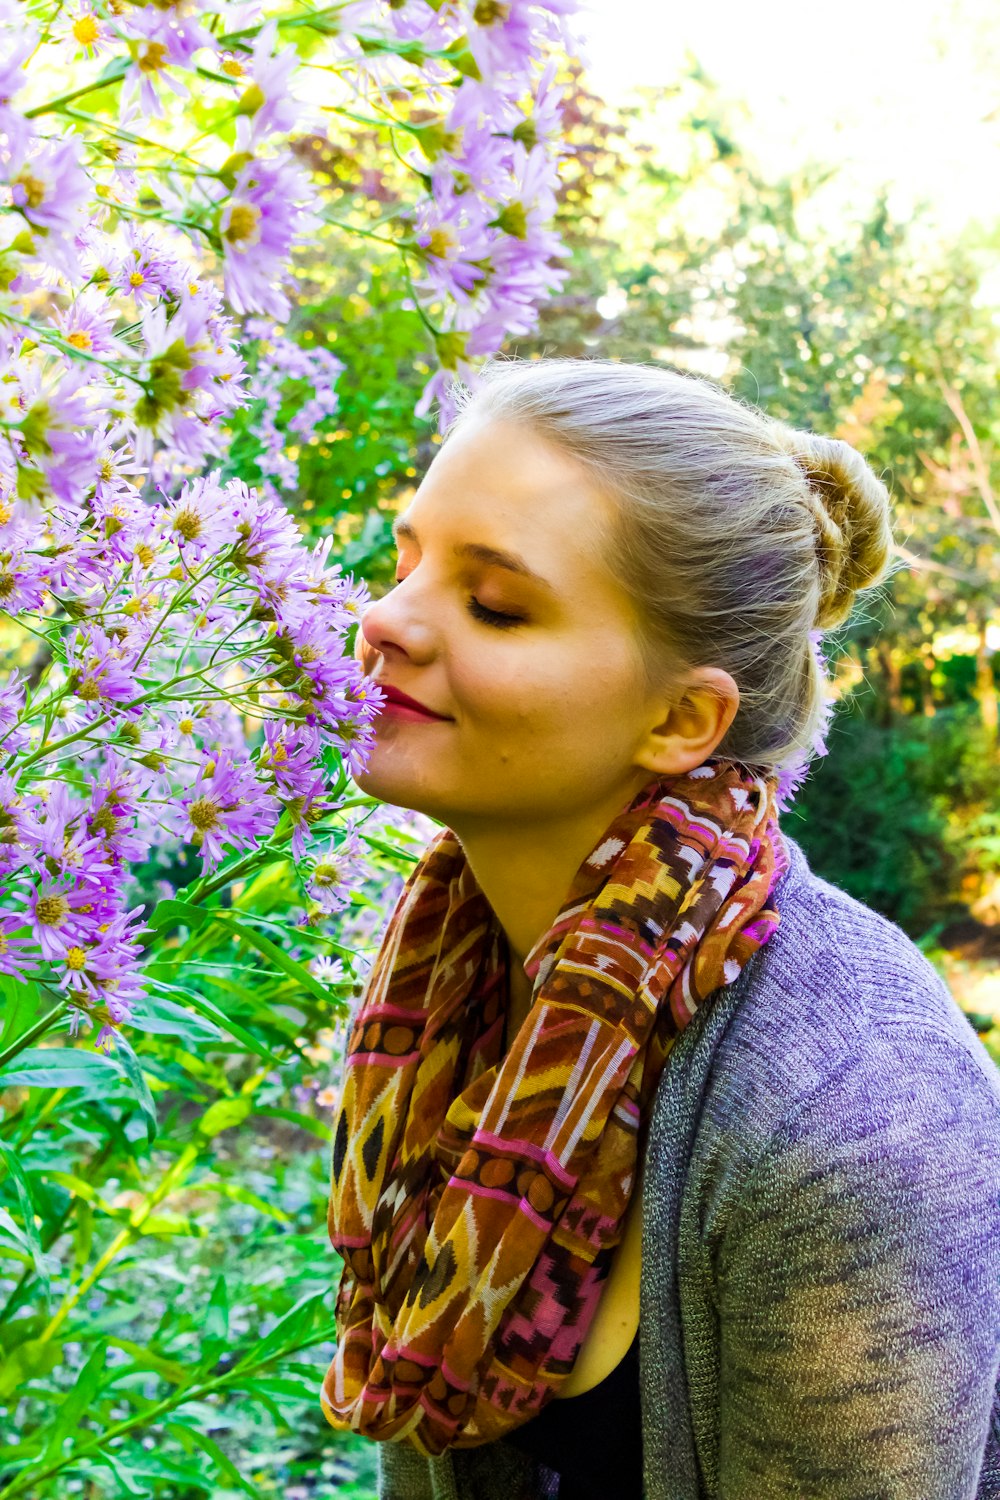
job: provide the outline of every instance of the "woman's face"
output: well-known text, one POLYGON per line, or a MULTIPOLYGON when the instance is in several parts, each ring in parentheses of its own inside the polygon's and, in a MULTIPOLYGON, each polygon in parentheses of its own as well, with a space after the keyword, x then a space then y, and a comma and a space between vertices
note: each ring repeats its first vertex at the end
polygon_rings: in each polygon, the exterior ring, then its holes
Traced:
POLYGON ((520 424, 471 417, 447 440, 397 525, 397 586, 365 610, 357 647, 367 673, 382 685, 396 688, 443 718, 420 721, 389 706, 379 715, 368 770, 356 778, 363 791, 391 803, 425 812, 457 830, 499 822, 529 825, 576 817, 601 806, 622 807, 654 773, 637 765, 633 757, 665 701, 648 696, 639 652, 638 624, 630 600, 603 563, 613 504, 560 449, 520 424))

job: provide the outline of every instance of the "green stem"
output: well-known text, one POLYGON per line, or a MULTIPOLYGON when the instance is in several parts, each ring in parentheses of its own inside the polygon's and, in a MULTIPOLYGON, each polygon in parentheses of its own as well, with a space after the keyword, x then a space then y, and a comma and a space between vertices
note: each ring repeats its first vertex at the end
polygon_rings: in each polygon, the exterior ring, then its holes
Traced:
POLYGON ((45 103, 24 112, 24 117, 30 119, 38 118, 48 113, 58 111, 76 99, 98 91, 113 84, 121 82, 127 71, 129 64, 125 59, 117 59, 99 78, 45 103))
MULTIPOLYGON (((99 366, 138 385, 149 395, 150 389, 148 383, 115 362, 102 359, 76 347, 56 334, 41 330, 35 322, 17 316, 3 308, 0 312, 0 319, 17 324, 29 329, 38 342, 48 344, 71 356, 99 366)), ((8 430, 19 431, 18 424, 4 424, 8 430)))
POLYGON ((118 1233, 87 1275, 76 1288, 66 1294, 60 1306, 38 1338, 43 1342, 48 1341, 56 1333, 72 1310, 93 1286, 122 1250, 139 1237, 143 1223, 188 1171, 197 1159, 199 1147, 190 1143, 164 1175, 154 1191, 148 1194, 141 1211, 133 1215, 130 1223, 118 1233))
POLYGON ((50 1010, 0 1054, 0 1068, 47 1031, 68 1010, 68 1002, 62 1001, 50 1010))
POLYGON ((290 1354, 328 1340, 333 1334, 332 1328, 320 1328, 309 1342, 292 1342, 283 1346, 257 1365, 235 1369, 212 1379, 181 1388, 160 1402, 93 1435, 70 1452, 39 1471, 30 1467, 22 1471, 4 1491, 4 1500, 10 1500, 28 1490, 38 1493, 37 1488, 69 1465, 97 1451, 115 1439, 139 1428, 152 1425, 175 1408, 188 1402, 198 1401, 215 1392, 231 1386, 238 1386, 256 1371, 265 1369, 284 1359, 290 1354))

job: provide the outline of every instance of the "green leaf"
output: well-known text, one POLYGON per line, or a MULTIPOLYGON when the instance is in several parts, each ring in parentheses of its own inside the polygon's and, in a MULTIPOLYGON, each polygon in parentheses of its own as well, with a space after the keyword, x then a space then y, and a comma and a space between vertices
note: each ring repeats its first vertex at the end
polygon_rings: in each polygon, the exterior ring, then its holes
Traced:
POLYGON ((241 1489, 255 1500, 259 1500, 259 1490, 242 1477, 234 1465, 214 1440, 203 1431, 193 1426, 179 1428, 176 1423, 168 1426, 183 1433, 197 1446, 210 1457, 215 1464, 219 1475, 231 1484, 241 1489))
POLYGON ((31 1188, 19 1158, 11 1147, 0 1140, 0 1154, 15 1185, 27 1241, 30 1248, 36 1272, 47 1294, 49 1286, 49 1277, 35 1220, 35 1207, 31 1188))
POLYGON ((180 900, 170 898, 158 902, 149 919, 149 926, 158 931, 167 928, 185 924, 193 931, 197 931, 213 919, 217 912, 180 900))
POLYGON ((40 997, 37 983, 30 981, 22 981, 8 975, 0 975, 0 999, 3 1005, 4 1024, 0 1040, 0 1051, 4 1050, 29 1028, 39 1008, 40 997))
POLYGON ((291 1217, 285 1212, 249 1189, 228 1182, 207 1182, 201 1179, 198 1183, 198 1192, 210 1191, 250 1206, 282 1223, 292 1223, 291 1217))
MULTIPOLYGON (((157 989, 164 989, 179 996, 197 1012, 216 1022, 222 1030, 244 1044, 248 1049, 275 1067, 280 1067, 283 1059, 276 1056, 260 1043, 250 1032, 227 1016, 220 1008, 200 994, 186 991, 179 987, 163 981, 153 981, 157 989)), ((4 1075, 0 1074, 0 1084, 4 1075)))
POLYGON ((221 1034, 217 1026, 162 996, 148 993, 132 1003, 132 1024, 137 1031, 145 1033, 173 1035, 185 1041, 197 1044, 217 1039, 221 1034))
POLYGON ((259 1106, 255 1111, 256 1115, 281 1119, 294 1124, 327 1142, 332 1141, 333 1131, 321 1121, 292 1109, 270 1106, 259 1106))
POLYGON ((79 1375, 71 1391, 58 1408, 55 1422, 50 1433, 43 1458, 43 1464, 52 1462, 63 1457, 63 1446, 65 1438, 74 1432, 101 1384, 107 1352, 107 1340, 101 1340, 94 1349, 79 1375))
POLYGON ((126 1073, 133 1087, 145 1120, 147 1143, 151 1144, 156 1138, 158 1133, 158 1123, 155 1105, 139 1059, 126 1037, 120 1033, 116 1038, 116 1057, 120 1057, 126 1073))
POLYGON ((29 1339, 19 1345, 7 1355, 0 1369, 0 1400, 18 1391, 28 1380, 47 1375, 63 1360, 62 1343, 59 1339, 29 1339))
POLYGON ((114 1374, 115 1379, 136 1370, 152 1370, 174 1385, 182 1385, 192 1379, 192 1371, 181 1363, 156 1353, 148 1347, 129 1340, 111 1335, 108 1343, 133 1356, 133 1365, 126 1367, 122 1366, 115 1369, 114 1374))
POLYGON ((41 1047, 24 1049, 10 1064, 0 1070, 0 1088, 19 1086, 53 1088, 100 1087, 115 1083, 124 1075, 122 1069, 104 1054, 82 1048, 41 1047))
POLYGON ((215 1282, 209 1303, 204 1325, 206 1334, 212 1339, 224 1341, 228 1338, 229 1316, 229 1309, 226 1279, 224 1275, 220 1275, 215 1282))
POLYGON ((106 1450, 101 1450, 87 1456, 91 1461, 105 1465, 111 1472, 119 1486, 118 1493, 133 1497, 146 1497, 152 1494, 150 1487, 126 1465, 122 1461, 118 1455, 113 1455, 106 1450))
POLYGON ((319 981, 305 965, 289 957, 283 950, 248 923, 227 914, 222 924, 234 931, 266 957, 279 969, 320 1000, 327 1002, 334 998, 330 990, 319 981))
POLYGON ((325 1311, 326 1292, 306 1294, 278 1321, 263 1340, 256 1343, 235 1368, 250 1371, 257 1369, 270 1362, 274 1356, 287 1347, 306 1347, 318 1341, 315 1327, 318 1314, 325 1311))
POLYGON ((207 1138, 213 1137, 222 1131, 243 1122, 251 1111, 253 1104, 252 1096, 241 1095, 231 1098, 223 1098, 213 1103, 198 1122, 198 1131, 207 1138))

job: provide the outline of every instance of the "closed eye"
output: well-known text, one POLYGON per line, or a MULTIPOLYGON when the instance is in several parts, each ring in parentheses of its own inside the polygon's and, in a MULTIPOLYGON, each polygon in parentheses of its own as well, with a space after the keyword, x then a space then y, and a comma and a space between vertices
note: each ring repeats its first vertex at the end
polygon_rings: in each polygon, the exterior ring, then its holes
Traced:
POLYGON ((474 596, 470 596, 467 607, 471 615, 481 622, 500 629, 507 629, 524 622, 524 617, 493 610, 479 602, 474 596))

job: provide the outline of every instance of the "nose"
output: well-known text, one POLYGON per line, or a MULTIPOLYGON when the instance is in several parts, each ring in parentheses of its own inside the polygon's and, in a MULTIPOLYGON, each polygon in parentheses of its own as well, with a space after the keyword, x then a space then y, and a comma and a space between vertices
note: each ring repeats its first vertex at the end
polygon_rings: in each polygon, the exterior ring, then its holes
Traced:
POLYGON ((434 653, 433 628, 404 590, 404 584, 398 584, 389 593, 369 604, 363 612, 355 643, 355 654, 367 675, 373 675, 380 657, 402 656, 417 664, 429 661, 434 653))

